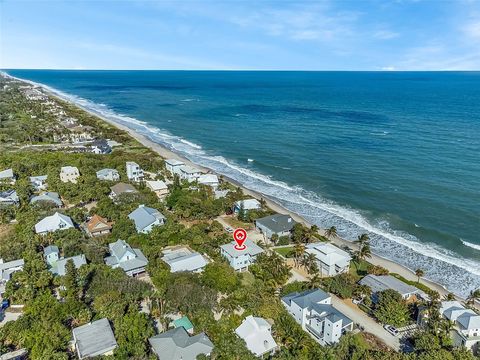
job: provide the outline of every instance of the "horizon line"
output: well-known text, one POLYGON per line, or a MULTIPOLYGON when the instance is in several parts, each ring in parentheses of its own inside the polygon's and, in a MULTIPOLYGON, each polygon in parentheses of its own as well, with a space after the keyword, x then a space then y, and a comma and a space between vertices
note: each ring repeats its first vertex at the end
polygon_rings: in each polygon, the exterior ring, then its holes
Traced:
POLYGON ((303 69, 154 69, 156 68, 148 69, 119 69, 97 68, 86 69, 84 68, 0 68, 0 71, 19 70, 30 70, 53 71, 159 71, 170 72, 179 71, 192 72, 376 72, 380 73, 411 72, 480 72, 480 69, 474 70, 463 70, 459 69, 453 70, 390 70, 383 69, 375 70, 347 70, 303 69))

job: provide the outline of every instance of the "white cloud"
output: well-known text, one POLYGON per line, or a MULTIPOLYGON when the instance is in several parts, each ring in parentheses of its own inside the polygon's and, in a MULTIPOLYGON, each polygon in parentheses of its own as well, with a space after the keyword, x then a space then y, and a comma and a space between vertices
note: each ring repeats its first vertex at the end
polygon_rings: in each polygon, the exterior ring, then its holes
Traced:
POLYGON ((466 35, 467 36, 472 39, 476 40, 480 40, 480 20, 476 21, 474 21, 464 26, 463 30, 466 35))
POLYGON ((377 30, 373 35, 374 38, 382 40, 388 40, 396 38, 400 36, 400 34, 396 32, 388 30, 377 30))

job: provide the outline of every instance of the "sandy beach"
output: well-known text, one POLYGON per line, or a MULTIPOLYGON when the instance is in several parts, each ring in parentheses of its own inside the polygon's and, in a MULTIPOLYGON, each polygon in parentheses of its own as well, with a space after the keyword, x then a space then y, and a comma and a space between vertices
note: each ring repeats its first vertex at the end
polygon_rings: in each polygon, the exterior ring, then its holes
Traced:
MULTIPOLYGON (((258 199, 263 198, 269 207, 276 212, 290 215, 293 219, 310 227, 311 225, 303 218, 294 212, 290 211, 266 196, 262 194, 244 187, 242 184, 212 170, 199 165, 151 140, 127 126, 118 123, 92 110, 75 103, 46 87, 35 83, 35 85, 40 86, 50 95, 71 103, 89 113, 128 133, 133 138, 146 147, 157 153, 161 157, 165 159, 171 158, 180 160, 191 166, 197 167, 205 172, 216 174, 226 180, 241 188, 247 194, 258 199)), ((417 281, 417 277, 413 271, 397 263, 374 254, 372 256, 368 261, 375 265, 381 266, 387 269, 392 273, 396 273, 411 281, 417 281)), ((441 285, 426 279, 420 279, 421 283, 439 292, 441 296, 447 295, 449 291, 441 285)), ((336 236, 330 241, 340 247, 348 247, 349 249, 356 250, 356 244, 336 236)), ((319 233, 324 236, 324 229, 320 229, 319 233)), ((457 296, 458 300, 463 301, 464 299, 457 296)))

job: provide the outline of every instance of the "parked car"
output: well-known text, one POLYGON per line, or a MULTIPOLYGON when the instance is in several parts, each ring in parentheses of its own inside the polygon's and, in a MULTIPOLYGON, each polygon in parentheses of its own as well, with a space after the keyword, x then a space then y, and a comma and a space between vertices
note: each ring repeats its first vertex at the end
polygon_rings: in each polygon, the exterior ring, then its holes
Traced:
POLYGON ((225 231, 228 233, 233 233, 234 229, 229 226, 227 226, 226 228, 225 226, 225 231))
POLYGON ((359 305, 358 304, 362 303, 363 299, 364 298, 353 298, 352 300, 353 304, 359 305))
POLYGON ((394 336, 398 336, 399 334, 399 332, 394 326, 386 324, 385 326, 384 324, 384 329, 392 335, 394 336))
POLYGON ((0 307, 1 310, 4 310, 8 308, 9 306, 9 300, 7 299, 3 299, 5 300, 2 300, 0 307))

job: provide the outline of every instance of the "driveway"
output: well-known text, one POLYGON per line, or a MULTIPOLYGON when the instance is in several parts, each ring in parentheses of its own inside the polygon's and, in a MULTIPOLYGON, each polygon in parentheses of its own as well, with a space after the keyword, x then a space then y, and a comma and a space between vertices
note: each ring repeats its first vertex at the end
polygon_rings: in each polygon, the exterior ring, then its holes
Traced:
POLYGON ((2 327, 9 321, 15 321, 23 314, 20 312, 10 312, 8 311, 3 314, 0 314, 0 327, 2 327))

